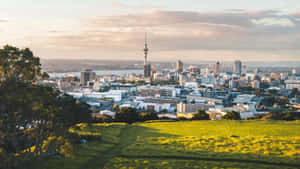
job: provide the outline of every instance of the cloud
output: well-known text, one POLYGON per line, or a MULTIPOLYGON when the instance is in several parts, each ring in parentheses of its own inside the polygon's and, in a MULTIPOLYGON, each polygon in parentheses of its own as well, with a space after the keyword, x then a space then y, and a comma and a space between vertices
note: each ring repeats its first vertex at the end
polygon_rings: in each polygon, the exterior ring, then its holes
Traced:
POLYGON ((8 20, 4 19, 0 19, 0 23, 3 22, 8 22, 8 20))
POLYGON ((268 26, 275 26, 290 27, 294 27, 295 25, 290 19, 284 18, 263 18, 261 19, 255 19, 251 20, 254 24, 268 26))
POLYGON ((146 13, 133 14, 113 16, 103 16, 94 18, 90 18, 82 22, 84 28, 81 32, 69 34, 63 32, 59 34, 50 34, 47 40, 48 47, 60 47, 66 50, 87 51, 92 51, 109 54, 110 53, 139 52, 143 45, 144 32, 149 32, 150 50, 154 52, 189 51, 203 50, 208 51, 253 51, 265 53, 265 52, 288 51, 291 53, 299 48, 300 40, 300 24, 297 20, 300 16, 297 14, 285 14, 275 10, 250 11, 238 9, 236 10, 229 10, 221 12, 204 12, 182 11, 158 11, 146 13))

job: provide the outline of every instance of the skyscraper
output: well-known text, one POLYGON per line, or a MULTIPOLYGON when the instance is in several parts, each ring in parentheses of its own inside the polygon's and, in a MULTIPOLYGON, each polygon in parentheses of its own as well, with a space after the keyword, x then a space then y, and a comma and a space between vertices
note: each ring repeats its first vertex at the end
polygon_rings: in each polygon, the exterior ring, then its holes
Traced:
POLYGON ((234 64, 234 73, 239 74, 243 73, 242 72, 242 62, 240 60, 236 60, 234 64))
POLYGON ((150 77, 151 73, 151 65, 152 64, 148 63, 147 59, 149 48, 148 50, 147 38, 147 34, 145 34, 145 38, 144 53, 144 77, 146 78, 150 77))
POLYGON ((292 75, 296 75, 297 73, 297 71, 294 67, 292 70, 292 75))
POLYGON ((90 80, 91 81, 95 80, 96 76, 95 71, 94 73, 91 69, 87 69, 81 72, 80 84, 83 86, 87 86, 87 84, 90 80))
POLYGON ((219 61, 214 65, 213 70, 213 71, 215 74, 220 73, 220 62, 219 61))
POLYGON ((176 71, 178 72, 182 72, 183 70, 183 62, 180 60, 178 60, 176 64, 176 71))

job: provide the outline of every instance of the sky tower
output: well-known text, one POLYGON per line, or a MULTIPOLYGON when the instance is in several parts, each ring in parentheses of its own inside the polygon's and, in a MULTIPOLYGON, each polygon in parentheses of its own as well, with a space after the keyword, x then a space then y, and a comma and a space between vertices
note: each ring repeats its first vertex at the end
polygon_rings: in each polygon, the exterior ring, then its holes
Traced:
POLYGON ((147 37, 147 33, 145 33, 145 38, 144 51, 144 66, 147 65, 147 57, 149 49, 148 50, 147 37))
POLYGON ((147 59, 148 55, 148 50, 149 52, 147 41, 147 33, 145 33, 145 38, 144 53, 144 77, 146 78, 150 77, 151 73, 151 65, 152 64, 148 63, 147 59))

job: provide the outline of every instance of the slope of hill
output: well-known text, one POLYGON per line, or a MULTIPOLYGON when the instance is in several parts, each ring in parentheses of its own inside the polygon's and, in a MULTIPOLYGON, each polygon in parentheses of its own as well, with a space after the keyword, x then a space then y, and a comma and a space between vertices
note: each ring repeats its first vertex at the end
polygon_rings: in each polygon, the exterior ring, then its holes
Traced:
POLYGON ((108 169, 131 168, 176 168, 180 169, 185 168, 271 168, 300 168, 300 122, 251 121, 194 121, 192 122, 155 122, 139 123, 132 125, 128 125, 119 123, 111 124, 95 124, 91 125, 79 124, 77 129, 81 131, 98 132, 102 134, 102 140, 87 141, 87 144, 76 145, 73 159, 45 159, 37 163, 36 168, 53 169, 57 168, 64 169, 87 169, 104 168, 108 169))

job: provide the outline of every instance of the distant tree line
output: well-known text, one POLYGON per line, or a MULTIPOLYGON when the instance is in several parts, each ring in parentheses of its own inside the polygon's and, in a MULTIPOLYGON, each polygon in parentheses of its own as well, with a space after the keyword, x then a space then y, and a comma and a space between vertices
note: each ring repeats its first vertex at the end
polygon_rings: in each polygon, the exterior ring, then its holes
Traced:
POLYGON ((254 117, 253 118, 249 118, 249 120, 253 119, 260 120, 282 120, 289 121, 300 120, 300 112, 294 111, 270 111, 269 113, 265 114, 258 114, 254 117))

